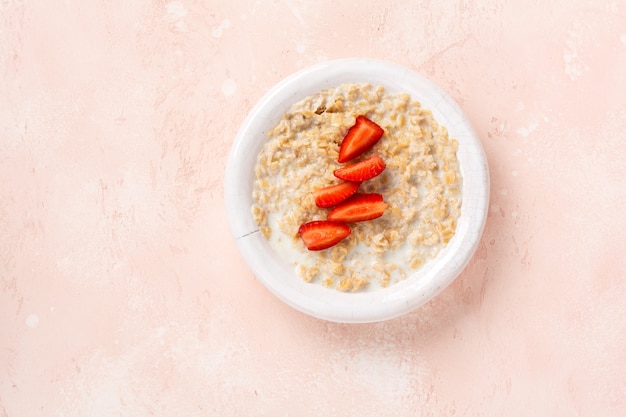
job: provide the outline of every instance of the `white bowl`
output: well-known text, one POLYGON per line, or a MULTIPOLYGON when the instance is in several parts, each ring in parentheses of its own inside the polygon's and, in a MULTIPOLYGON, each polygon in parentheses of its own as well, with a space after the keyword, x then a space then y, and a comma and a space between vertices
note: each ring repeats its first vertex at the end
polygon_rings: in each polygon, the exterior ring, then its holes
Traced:
POLYGON ((315 317, 335 322, 356 323, 382 321, 408 313, 435 297, 459 275, 472 256, 481 237, 486 218, 489 195, 488 167, 481 144, 462 111, 452 98, 429 80, 407 68, 392 63, 376 60, 355 58, 326 62, 300 71, 286 78, 271 89, 248 114, 235 139, 227 165, 225 179, 225 200, 229 226, 241 255, 259 281, 281 300, 298 310, 315 317), (294 266, 287 264, 272 248, 259 231, 251 213, 254 172, 257 156, 266 140, 267 131, 275 125, 291 105, 324 89, 336 87, 345 82, 357 83, 364 82, 383 86, 389 92, 407 92, 424 107, 431 110, 437 122, 447 128, 450 137, 457 139, 459 146, 457 155, 463 180, 461 214, 458 219, 455 235, 437 257, 403 280, 386 288, 356 293, 344 293, 317 283, 307 283, 296 275, 294 266))

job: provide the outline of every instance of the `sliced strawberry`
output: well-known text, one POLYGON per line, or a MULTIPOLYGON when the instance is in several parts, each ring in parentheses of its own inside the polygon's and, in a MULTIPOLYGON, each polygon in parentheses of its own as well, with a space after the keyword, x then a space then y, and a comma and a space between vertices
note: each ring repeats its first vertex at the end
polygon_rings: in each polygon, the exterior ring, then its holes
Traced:
POLYGON ((314 191, 313 193, 317 207, 326 208, 332 207, 347 199, 355 193, 359 187, 360 183, 358 182, 344 182, 327 187, 314 191))
POLYGON ((370 194, 361 194, 357 193, 333 209, 328 215, 328 220, 336 222, 356 222, 375 219, 382 216, 388 205, 384 202, 381 194, 374 193, 370 194))
POLYGON ((308 249, 312 251, 319 251, 330 247, 338 243, 351 234, 351 230, 346 224, 329 221, 311 221, 300 226, 298 233, 308 249))
POLYGON ((348 161, 357 157, 377 143, 384 133, 384 130, 374 122, 361 115, 356 118, 356 122, 348 131, 341 142, 338 160, 340 164, 348 161))
POLYGON ((386 166, 380 155, 374 155, 361 161, 333 171, 335 176, 346 181, 356 181, 360 182, 368 180, 377 176, 385 170, 386 166))

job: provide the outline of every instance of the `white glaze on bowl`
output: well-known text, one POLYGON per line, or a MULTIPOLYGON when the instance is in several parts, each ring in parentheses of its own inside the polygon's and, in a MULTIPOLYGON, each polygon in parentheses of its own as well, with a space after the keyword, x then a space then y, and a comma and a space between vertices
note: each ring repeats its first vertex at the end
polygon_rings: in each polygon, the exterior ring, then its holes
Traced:
POLYGON ((390 319, 414 310, 436 296, 459 275, 474 253, 483 231, 489 201, 489 180, 488 169, 482 146, 463 112, 453 99, 429 80, 407 68, 389 62, 367 59, 355 58, 326 62, 306 69, 289 76, 270 90, 251 111, 238 132, 227 164, 225 180, 225 201, 230 229, 242 256, 259 281, 284 302, 301 311, 318 318, 339 322, 372 322, 390 319), (403 281, 381 290, 359 293, 346 293, 305 282, 295 274, 293 267, 284 262, 258 230, 251 213, 254 170, 257 156, 266 138, 267 131, 273 127, 292 104, 321 90, 339 85, 346 82, 365 83, 384 86, 388 92, 407 92, 425 108, 431 110, 437 122, 447 128, 450 136, 458 140, 459 149, 457 154, 463 179, 463 202, 455 236, 436 258, 403 281))

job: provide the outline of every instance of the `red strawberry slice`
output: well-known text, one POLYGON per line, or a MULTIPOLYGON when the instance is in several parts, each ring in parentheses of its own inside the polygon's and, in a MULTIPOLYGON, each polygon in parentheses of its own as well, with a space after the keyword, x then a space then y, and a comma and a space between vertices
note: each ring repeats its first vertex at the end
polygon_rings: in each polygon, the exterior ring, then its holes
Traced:
POLYGON ((317 207, 326 208, 332 207, 347 199, 355 193, 359 187, 360 183, 358 182, 344 182, 327 187, 314 191, 313 193, 317 207))
POLYGON ((357 157, 377 143, 384 133, 384 130, 374 122, 367 118, 361 115, 356 118, 356 122, 348 131, 341 142, 338 160, 340 164, 348 161, 357 157))
POLYGON ((312 251, 319 251, 333 246, 351 234, 351 230, 346 224, 329 221, 311 221, 300 226, 298 233, 308 249, 312 251))
POLYGON ((388 205, 384 202, 381 194, 374 193, 370 194, 363 194, 357 193, 333 209, 328 215, 328 220, 336 222, 356 222, 375 219, 382 216, 388 205))
POLYGON ((335 176, 346 181, 356 181, 360 182, 368 180, 377 176, 385 170, 386 166, 380 155, 374 155, 361 161, 333 171, 335 176))

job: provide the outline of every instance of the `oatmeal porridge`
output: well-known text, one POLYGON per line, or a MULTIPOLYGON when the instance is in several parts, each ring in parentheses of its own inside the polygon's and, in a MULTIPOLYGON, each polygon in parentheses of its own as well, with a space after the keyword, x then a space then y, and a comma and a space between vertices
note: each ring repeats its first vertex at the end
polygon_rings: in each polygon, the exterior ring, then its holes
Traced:
POLYGON ((457 156, 457 140, 448 137, 447 129, 435 121, 431 112, 405 93, 392 94, 369 84, 344 84, 306 98, 294 104, 273 129, 268 132, 268 138, 258 157, 255 172, 252 213, 261 233, 268 239, 272 247, 293 265, 299 276, 307 282, 314 282, 343 291, 356 291, 388 286, 405 278, 439 253, 454 235, 461 205, 461 178, 457 156), (349 223, 350 234, 334 246, 318 251, 308 250, 299 235, 299 229, 305 223, 326 220, 331 209, 317 207, 313 191, 341 183, 333 172, 348 165, 378 155, 386 166, 380 174, 359 184, 359 193, 376 193, 383 196, 386 207, 382 216, 371 220, 349 223), (350 163, 338 163, 341 142, 359 116, 363 116, 381 127, 384 132, 376 144, 350 163))

